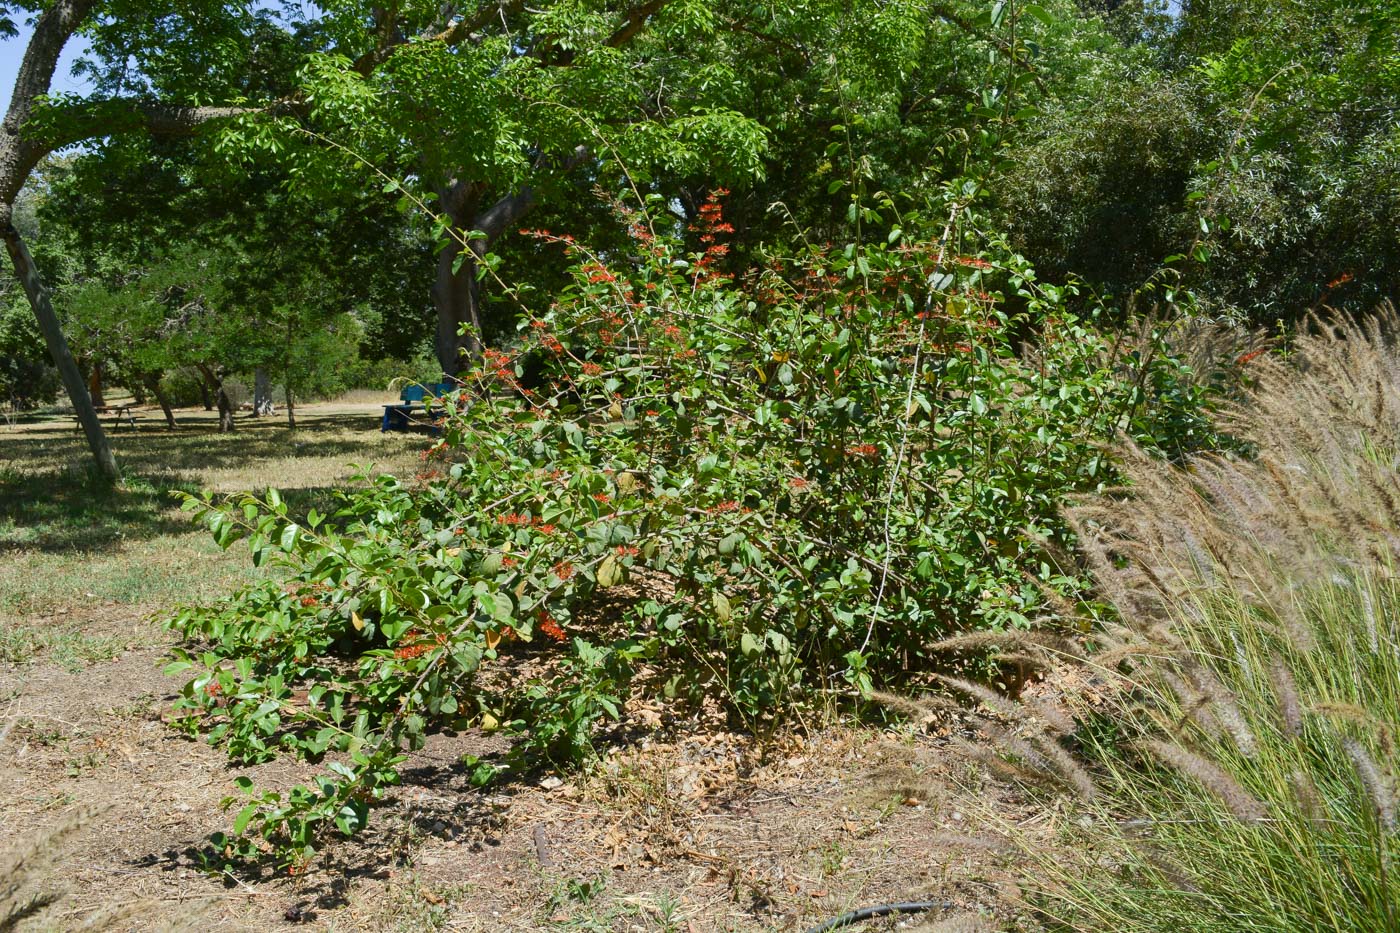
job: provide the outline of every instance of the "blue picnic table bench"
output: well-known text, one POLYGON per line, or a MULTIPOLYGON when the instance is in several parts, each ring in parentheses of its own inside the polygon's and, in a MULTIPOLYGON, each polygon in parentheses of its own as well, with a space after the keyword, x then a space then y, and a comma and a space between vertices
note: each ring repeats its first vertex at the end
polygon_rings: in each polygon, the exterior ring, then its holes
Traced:
POLYGON ((381 424, 381 433, 393 430, 411 430, 414 424, 413 414, 416 406, 422 405, 421 414, 425 420, 431 420, 437 413, 430 399, 437 399, 457 388, 453 383, 438 383, 427 385, 411 385, 404 388, 400 394, 400 402, 385 404, 381 424))

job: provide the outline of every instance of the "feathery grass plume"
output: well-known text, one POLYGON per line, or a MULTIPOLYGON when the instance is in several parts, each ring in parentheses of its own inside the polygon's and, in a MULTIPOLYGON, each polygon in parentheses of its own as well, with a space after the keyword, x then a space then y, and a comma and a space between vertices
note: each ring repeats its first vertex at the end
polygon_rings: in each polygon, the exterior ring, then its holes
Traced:
POLYGON ((959 692, 976 699, 985 706, 1001 715, 1014 719, 1022 715, 1025 710, 1020 705, 989 688, 971 681, 950 675, 934 674, 934 678, 959 692))
POLYGON ((1028 785, 1043 785, 1054 778, 1053 772, 1047 769, 1040 769, 1010 761, 984 743, 974 742, 956 736, 953 741, 954 748, 964 757, 982 764, 992 771, 1012 781, 1028 785))
POLYGON ((1314 781, 1307 771, 1296 769, 1289 775, 1289 782, 1296 802, 1302 815, 1314 826, 1320 825, 1325 818, 1325 811, 1314 781))
POLYGON ((1246 790, 1229 774, 1213 762, 1176 744, 1156 739, 1144 739, 1137 744, 1157 760, 1182 774, 1191 778, 1209 790, 1242 822, 1258 822, 1267 818, 1267 810, 1264 804, 1246 790))
POLYGON ((1280 728, 1283 734, 1294 739, 1301 738, 1303 729, 1302 706, 1298 694, 1296 682, 1291 670, 1281 656, 1275 653, 1272 657, 1269 671, 1278 706, 1278 717, 1280 728))
POLYGON ((1043 723, 1048 731, 1062 735, 1074 732, 1076 725, 1074 718, 1064 710, 1048 701, 1040 698, 1023 701, 1026 707, 1043 723))
POLYGON ((936 712, 961 711, 962 707, 954 701, 935 695, 925 695, 916 699, 873 689, 869 694, 870 699, 916 721, 922 722, 931 719, 936 712))
POLYGON ((1219 737, 1223 730, 1223 726, 1216 717, 1209 697, 1201 691, 1197 685, 1179 677, 1163 664, 1153 669, 1155 674, 1174 694, 1185 716, 1194 721, 1204 734, 1211 738, 1219 737))
POLYGON ((1379 650, 1379 633, 1375 611, 1368 586, 1363 585, 1359 591, 1366 628, 1367 639, 1370 649, 1374 652, 1379 650))
POLYGON ((962 634, 936 641, 927 646, 927 650, 940 652, 989 650, 1012 648, 1027 654, 1077 655, 1068 640, 1048 632, 1006 631, 981 631, 962 634))
POLYGON ((1257 740, 1235 698, 1209 669, 1193 662, 1188 668, 1187 673, 1203 695, 1208 698, 1215 717, 1231 737, 1237 749, 1247 757, 1253 757, 1258 751, 1257 740))
POLYGON ((1031 737, 1031 741, 1055 767, 1056 771, 1069 786, 1074 789, 1083 801, 1092 801, 1097 795, 1097 788, 1087 769, 1064 748, 1054 736, 1038 734, 1031 737))
POLYGON ((1391 782, 1361 743, 1353 739, 1347 739, 1344 743, 1344 747, 1365 789, 1379 824, 1388 832, 1395 832, 1397 827, 1396 801, 1394 789, 1391 782))
POLYGON ((30 890, 36 885, 41 883, 49 867, 54 864, 65 841, 89 822, 90 814, 82 812, 40 835, 38 839, 26 844, 0 864, 0 933, 15 929, 23 921, 36 917, 63 897, 62 893, 52 890, 30 890))

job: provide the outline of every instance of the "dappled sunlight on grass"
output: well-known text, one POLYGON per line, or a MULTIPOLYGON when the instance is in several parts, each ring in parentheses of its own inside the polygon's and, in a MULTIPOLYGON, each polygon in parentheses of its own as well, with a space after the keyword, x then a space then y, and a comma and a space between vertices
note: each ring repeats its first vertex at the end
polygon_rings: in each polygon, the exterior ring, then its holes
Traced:
POLYGON ((171 492, 195 493, 205 489, 223 494, 274 487, 295 493, 287 498, 302 508, 328 509, 335 489, 352 482, 356 464, 399 475, 408 473, 426 442, 422 435, 378 432, 377 409, 327 406, 305 409, 294 432, 278 419, 243 419, 233 434, 217 434, 210 419, 182 415, 182 429, 171 433, 149 418, 135 430, 111 431, 110 437, 126 479, 122 486, 109 488, 89 476, 86 445, 68 420, 54 420, 0 430, 0 549, 33 548, 49 551, 103 549, 117 543, 183 533, 190 527, 171 492))
POLYGON ((114 488, 92 477, 86 445, 70 419, 52 418, 0 429, 0 615, 24 616, 66 606, 113 603, 158 613, 179 604, 210 599, 258 576, 243 548, 236 546, 225 554, 181 509, 177 493, 228 493, 277 487, 295 512, 334 511, 336 490, 352 485, 356 464, 399 475, 410 475, 428 441, 423 435, 378 432, 378 406, 335 404, 299 409, 297 430, 291 431, 283 419, 240 419, 236 433, 218 434, 215 422, 203 412, 180 412, 181 429, 167 432, 157 412, 138 419, 138 426, 108 432, 126 480, 114 488))

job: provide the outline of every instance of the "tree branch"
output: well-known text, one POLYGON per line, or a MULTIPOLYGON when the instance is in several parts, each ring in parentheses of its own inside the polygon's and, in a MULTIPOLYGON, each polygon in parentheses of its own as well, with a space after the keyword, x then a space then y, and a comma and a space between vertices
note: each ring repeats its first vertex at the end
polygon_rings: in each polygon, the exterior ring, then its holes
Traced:
POLYGON ((649 0, 627 13, 627 17, 622 25, 610 35, 604 43, 604 47, 617 48, 623 46, 643 30, 648 18, 658 12, 668 4, 671 0, 649 0))
POLYGON ((261 106, 231 105, 187 106, 121 98, 114 98, 57 105, 45 114, 53 117, 54 131, 37 135, 37 141, 52 151, 87 140, 129 131, 143 130, 156 137, 177 138, 195 136, 209 124, 250 115, 280 116, 303 113, 306 106, 296 99, 286 99, 261 106))

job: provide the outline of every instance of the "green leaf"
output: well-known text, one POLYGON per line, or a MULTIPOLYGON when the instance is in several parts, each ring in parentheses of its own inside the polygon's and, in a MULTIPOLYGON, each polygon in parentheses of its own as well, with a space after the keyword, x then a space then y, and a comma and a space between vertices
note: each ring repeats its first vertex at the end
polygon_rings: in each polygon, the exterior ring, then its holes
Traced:
POLYGON ((256 802, 247 805, 242 808, 234 820, 232 828, 235 835, 243 835, 249 823, 259 810, 260 804, 256 802))
POLYGON ((1036 19, 1046 26, 1054 26, 1055 20, 1051 14, 1039 5, 1031 3, 1021 7, 1021 12, 1036 19))

